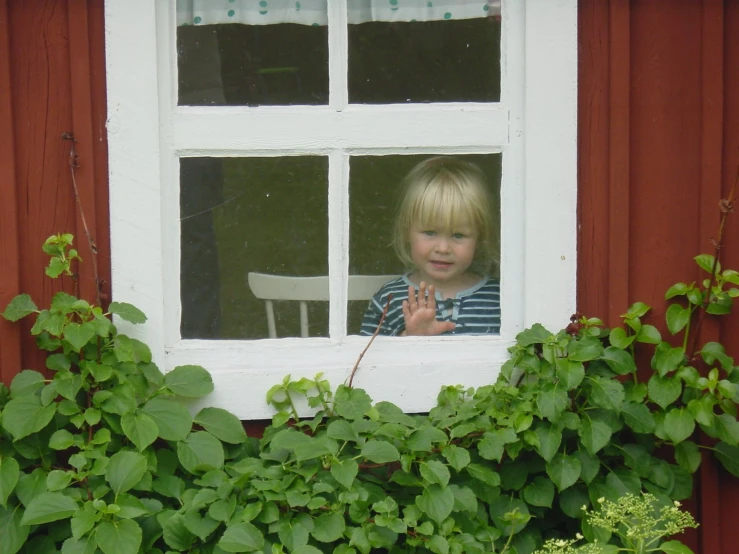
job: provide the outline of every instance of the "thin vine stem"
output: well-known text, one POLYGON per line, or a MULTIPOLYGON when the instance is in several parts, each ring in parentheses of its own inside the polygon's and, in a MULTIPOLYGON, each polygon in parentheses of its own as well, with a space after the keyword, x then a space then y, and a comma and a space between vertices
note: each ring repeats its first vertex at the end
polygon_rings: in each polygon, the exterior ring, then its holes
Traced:
POLYGON ((697 322, 690 343, 690 347, 686 352, 691 352, 692 360, 696 356, 695 351, 700 333, 708 307, 711 301, 713 287, 717 280, 717 273, 719 265, 720 254, 723 247, 723 240, 725 227, 729 214, 733 212, 737 186, 739 182, 739 166, 737 166, 737 170, 733 184, 729 194, 728 198, 722 198, 719 202, 719 208, 721 215, 717 237, 712 242, 714 246, 714 259, 706 295, 701 304, 697 322))

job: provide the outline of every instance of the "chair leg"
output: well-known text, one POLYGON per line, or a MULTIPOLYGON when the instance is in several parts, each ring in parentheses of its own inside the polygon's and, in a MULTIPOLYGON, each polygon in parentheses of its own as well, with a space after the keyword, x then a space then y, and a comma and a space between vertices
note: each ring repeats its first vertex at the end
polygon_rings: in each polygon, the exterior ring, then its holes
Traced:
POLYGON ((308 319, 308 315, 307 302, 301 300, 300 305, 300 314, 301 336, 303 338, 307 338, 309 335, 308 319))
POLYGON ((268 328, 269 338, 277 338, 276 332, 275 319, 273 307, 273 302, 270 300, 265 300, 266 313, 267 317, 268 328))

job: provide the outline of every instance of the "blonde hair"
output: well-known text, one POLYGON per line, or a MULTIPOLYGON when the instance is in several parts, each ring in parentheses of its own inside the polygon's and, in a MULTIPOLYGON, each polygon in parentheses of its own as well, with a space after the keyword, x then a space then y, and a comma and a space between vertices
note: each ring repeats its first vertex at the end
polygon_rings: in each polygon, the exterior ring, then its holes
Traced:
POLYGON ((403 181, 403 194, 398 207, 393 236, 393 246, 401 262, 409 268, 414 267, 410 250, 410 232, 413 227, 428 228, 438 227, 450 231, 460 224, 470 224, 477 236, 475 256, 471 268, 479 273, 497 276, 499 265, 499 209, 488 189, 485 176, 481 169, 473 163, 452 157, 440 156, 427 159, 413 167, 403 181))

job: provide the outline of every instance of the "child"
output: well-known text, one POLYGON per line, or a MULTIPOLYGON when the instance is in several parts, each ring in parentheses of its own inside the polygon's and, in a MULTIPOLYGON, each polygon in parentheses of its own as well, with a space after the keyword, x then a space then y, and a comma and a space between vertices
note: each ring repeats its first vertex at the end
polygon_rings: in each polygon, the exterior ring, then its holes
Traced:
POLYGON ((490 277, 490 270, 497 266, 497 215, 482 172, 475 164, 455 158, 441 156, 428 159, 415 166, 404 179, 404 193, 395 222, 393 244, 400 259, 411 271, 387 283, 374 295, 365 313, 360 334, 372 335, 378 326, 384 309, 391 295, 387 315, 380 328, 380 334, 402 336, 408 335, 479 334, 500 332, 500 310, 499 281, 490 277))

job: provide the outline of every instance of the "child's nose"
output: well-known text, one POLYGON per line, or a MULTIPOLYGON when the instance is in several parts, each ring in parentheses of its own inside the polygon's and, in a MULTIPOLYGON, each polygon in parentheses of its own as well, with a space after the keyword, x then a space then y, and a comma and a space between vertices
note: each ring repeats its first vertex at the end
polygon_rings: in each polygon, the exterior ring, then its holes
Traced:
POLYGON ((448 238, 439 235, 436 245, 438 251, 443 252, 447 252, 449 249, 449 242, 448 238))

